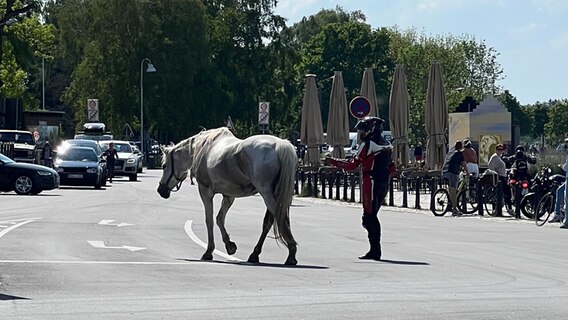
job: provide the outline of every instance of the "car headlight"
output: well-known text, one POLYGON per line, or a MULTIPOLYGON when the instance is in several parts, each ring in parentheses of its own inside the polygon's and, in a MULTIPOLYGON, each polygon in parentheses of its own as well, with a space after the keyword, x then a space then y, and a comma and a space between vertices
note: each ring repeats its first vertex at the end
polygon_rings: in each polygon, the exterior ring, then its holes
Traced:
POLYGON ((95 168, 88 168, 86 172, 90 174, 92 174, 97 173, 97 169, 95 168))
POLYGON ((60 167, 55 167, 55 170, 60 173, 64 172, 64 169, 60 167))
POLYGON ((127 161, 128 164, 131 164, 135 162, 136 160, 132 158, 129 158, 127 161))
POLYGON ((51 176, 52 174, 51 172, 47 171, 38 170, 37 173, 41 176, 51 176))

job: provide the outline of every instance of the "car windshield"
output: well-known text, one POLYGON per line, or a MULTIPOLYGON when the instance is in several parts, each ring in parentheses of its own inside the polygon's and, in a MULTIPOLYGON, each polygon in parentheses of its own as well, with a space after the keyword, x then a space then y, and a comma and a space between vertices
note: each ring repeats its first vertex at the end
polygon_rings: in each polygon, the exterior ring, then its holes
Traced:
POLYGON ((68 149, 63 153, 59 155, 60 159, 68 161, 85 161, 94 162, 98 161, 96 153, 93 150, 89 149, 79 149, 71 148, 69 149, 68 149))
POLYGON ((4 132, 0 133, 0 141, 3 141, 20 143, 35 144, 34 141, 33 135, 30 133, 5 132, 4 132))
POLYGON ((14 161, 6 156, 0 153, 0 161, 2 161, 4 163, 14 163, 14 161))

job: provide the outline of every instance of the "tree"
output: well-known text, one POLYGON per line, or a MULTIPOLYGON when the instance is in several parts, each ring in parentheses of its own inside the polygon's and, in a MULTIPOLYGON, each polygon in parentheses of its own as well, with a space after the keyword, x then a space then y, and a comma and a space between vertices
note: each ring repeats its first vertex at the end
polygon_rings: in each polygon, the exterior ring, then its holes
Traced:
POLYGON ((564 99, 555 102, 553 106, 548 110, 548 119, 554 119, 554 121, 548 121, 545 125, 545 130, 546 136, 549 141, 555 141, 559 142, 564 140, 566 133, 568 133, 568 99, 564 99))
POLYGON ((41 23, 39 13, 39 1, 27 1, 1 0, 0 5, 0 92, 3 96, 23 99, 25 109, 38 108, 37 90, 35 95, 27 91, 30 84, 37 88, 39 70, 38 63, 43 58, 50 59, 53 49, 54 31, 52 25, 41 23))
POLYGON ((364 23, 350 21, 341 23, 334 23, 324 26, 321 32, 314 36, 302 46, 301 60, 297 68, 303 74, 312 73, 317 75, 320 88, 320 102, 324 124, 326 123, 329 107, 329 94, 332 84, 331 77, 336 70, 343 72, 343 77, 348 97, 354 97, 359 94, 363 70, 368 67, 372 68, 376 74, 375 78, 378 91, 378 95, 383 103, 379 106, 384 107, 390 88, 389 78, 394 70, 394 64, 388 55, 389 39, 384 30, 373 31, 369 25, 364 23))

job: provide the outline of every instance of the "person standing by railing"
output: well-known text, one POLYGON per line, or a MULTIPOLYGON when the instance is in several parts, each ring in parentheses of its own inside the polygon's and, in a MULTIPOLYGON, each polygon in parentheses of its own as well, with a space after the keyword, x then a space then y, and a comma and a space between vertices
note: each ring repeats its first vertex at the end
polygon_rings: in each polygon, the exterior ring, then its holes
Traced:
POLYGON ((471 141, 468 139, 464 139, 463 142, 464 149, 463 152, 464 160, 466 163, 468 170, 473 176, 473 177, 478 178, 479 174, 478 159, 476 151, 473 149, 471 141))
POLYGON ((445 162, 442 169, 442 176, 448 180, 449 194, 452 207, 452 216, 457 217, 463 214, 458 210, 457 201, 457 187, 458 183, 459 175, 462 170, 466 172, 467 175, 469 175, 469 171, 467 170, 467 166, 464 160, 463 151, 463 143, 461 140, 457 140, 454 146, 446 155, 445 162))
POLYGON ((509 215, 513 215, 512 202, 511 193, 511 189, 508 182, 508 178, 507 174, 506 165, 501 156, 505 153, 505 148, 503 144, 498 144, 496 147, 495 152, 490 158, 488 164, 488 169, 495 171, 498 175, 501 187, 504 197, 506 209, 509 215))

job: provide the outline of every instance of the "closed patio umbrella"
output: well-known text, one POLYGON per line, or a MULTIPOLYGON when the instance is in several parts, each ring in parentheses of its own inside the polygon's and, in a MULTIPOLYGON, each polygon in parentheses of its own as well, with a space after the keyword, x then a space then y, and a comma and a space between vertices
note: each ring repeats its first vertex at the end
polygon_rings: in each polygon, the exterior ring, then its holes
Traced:
POLYGON ((332 156, 336 158, 345 158, 345 153, 344 146, 348 144, 349 140, 349 124, 347 103, 342 75, 342 71, 335 71, 330 96, 330 102, 327 126, 327 144, 333 147, 332 156))
POLYGON ((360 91, 360 95, 366 97, 369 101, 371 105, 371 109, 369 115, 370 116, 379 116, 379 109, 374 78, 373 69, 371 68, 365 68, 363 75, 360 91))
POLYGON ((425 127, 427 135, 426 158, 426 167, 432 170, 441 170, 443 165, 446 151, 446 134, 448 126, 448 112, 445 91, 442 76, 442 70, 439 62, 433 62, 431 66, 429 77, 425 110, 425 127))
POLYGON ((315 78, 317 77, 312 74, 306 75, 306 79, 301 118, 301 128, 300 135, 301 143, 307 146, 307 151, 304 158, 304 165, 320 165, 320 153, 319 148, 324 142, 323 128, 319 101, 318 96, 318 91, 315 78))
POLYGON ((410 105, 410 100, 407 87, 406 79, 402 65, 396 65, 395 71, 391 88, 389 106, 390 104, 389 116, 391 133, 393 140, 393 162, 398 166, 407 166, 409 162, 408 155, 408 121, 410 105))

